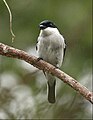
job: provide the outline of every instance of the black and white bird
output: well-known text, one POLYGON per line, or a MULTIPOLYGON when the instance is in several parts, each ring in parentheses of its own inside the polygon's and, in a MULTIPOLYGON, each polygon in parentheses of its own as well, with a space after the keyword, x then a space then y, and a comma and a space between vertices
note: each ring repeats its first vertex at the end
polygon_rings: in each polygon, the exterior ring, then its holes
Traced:
MULTIPOLYGON (((54 23, 48 20, 46 20, 42 21, 39 25, 40 29, 40 33, 38 37, 36 48, 36 49, 38 52, 39 58, 42 58, 44 61, 48 62, 58 68, 60 68, 62 64, 64 57, 66 46, 63 36, 62 36, 54 23)), ((48 73, 44 73, 46 74, 46 77, 48 85, 48 101, 51 103, 55 103, 55 90, 56 80, 55 76, 52 75, 48 73)))

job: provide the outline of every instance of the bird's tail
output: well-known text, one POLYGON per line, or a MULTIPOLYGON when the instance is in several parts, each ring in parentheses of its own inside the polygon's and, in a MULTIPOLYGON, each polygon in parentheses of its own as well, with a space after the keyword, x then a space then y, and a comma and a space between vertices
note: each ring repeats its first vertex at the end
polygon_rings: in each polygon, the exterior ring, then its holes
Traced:
POLYGON ((55 101, 55 92, 56 78, 55 77, 48 73, 47 75, 48 83, 48 101, 51 103, 55 103, 56 99, 55 101))
POLYGON ((55 103, 55 83, 54 81, 53 85, 50 85, 48 81, 48 101, 51 103, 55 103))

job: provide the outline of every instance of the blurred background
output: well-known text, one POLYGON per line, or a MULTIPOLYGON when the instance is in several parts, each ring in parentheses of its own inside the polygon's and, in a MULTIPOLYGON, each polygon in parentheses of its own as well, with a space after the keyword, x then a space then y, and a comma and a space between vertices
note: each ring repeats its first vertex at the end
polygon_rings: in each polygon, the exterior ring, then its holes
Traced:
MULTIPOLYGON (((16 36, 16 38, 12 44, 11 35, 9 29, 9 14, 3 0, 0 0, 0 42, 14 47, 25 51, 32 55, 37 56, 35 48, 36 43, 39 32, 38 24, 42 21, 47 19, 53 21, 58 27, 61 33, 64 37, 66 41, 67 45, 66 53, 63 65, 62 64, 61 70, 62 70, 76 79, 83 85, 87 87, 92 92, 92 0, 56 0, 58 1, 52 0, 37 0, 39 1, 33 0, 7 0, 7 2, 10 7, 11 11, 13 15, 13 30, 16 36)), ((42 72, 42 71, 38 70, 32 66, 23 61, 11 58, 0 56, 0 119, 5 119, 12 118, 19 119, 24 118, 24 119, 28 118, 51 119, 67 119, 65 118, 74 119, 92 119, 92 105, 79 94, 70 87, 61 81, 57 79, 56 92, 56 103, 52 104, 48 103, 47 96, 47 81, 42 72)))

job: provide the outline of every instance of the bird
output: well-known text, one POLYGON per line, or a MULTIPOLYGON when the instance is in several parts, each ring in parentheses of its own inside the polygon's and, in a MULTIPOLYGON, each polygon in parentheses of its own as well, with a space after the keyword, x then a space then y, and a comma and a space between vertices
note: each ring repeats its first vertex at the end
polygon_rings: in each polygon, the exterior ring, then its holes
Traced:
MULTIPOLYGON (((39 35, 37 39, 36 49, 38 53, 40 59, 42 59, 47 62, 51 64, 57 68, 60 68, 62 64, 64 58, 66 47, 66 43, 64 38, 59 31, 56 25, 50 20, 45 20, 41 22, 40 21, 39 27, 40 31, 39 35)), ((45 72, 45 76, 47 80, 47 84, 48 88, 47 86, 48 92, 48 99, 49 103, 54 103, 56 102, 56 98, 55 95, 56 97, 55 91, 56 81, 56 77, 49 73, 45 72)))

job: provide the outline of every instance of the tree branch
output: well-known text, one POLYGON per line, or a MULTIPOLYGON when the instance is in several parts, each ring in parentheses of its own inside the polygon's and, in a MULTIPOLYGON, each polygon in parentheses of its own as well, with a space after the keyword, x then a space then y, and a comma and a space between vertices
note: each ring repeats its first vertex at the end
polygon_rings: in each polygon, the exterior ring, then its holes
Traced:
POLYGON ((80 83, 70 76, 62 71, 58 69, 52 65, 42 60, 38 60, 38 58, 34 56, 32 56, 25 52, 21 50, 13 48, 13 47, 8 46, 1 43, 0 44, 0 53, 1 55, 13 58, 15 58, 23 60, 32 65, 35 67, 36 67, 41 70, 43 70, 49 73, 50 73, 55 76, 62 80, 62 81, 70 86, 75 90, 81 94, 82 96, 93 104, 93 92, 89 91, 86 87, 80 84, 80 83))

